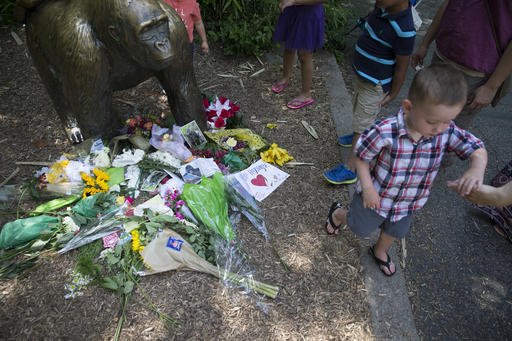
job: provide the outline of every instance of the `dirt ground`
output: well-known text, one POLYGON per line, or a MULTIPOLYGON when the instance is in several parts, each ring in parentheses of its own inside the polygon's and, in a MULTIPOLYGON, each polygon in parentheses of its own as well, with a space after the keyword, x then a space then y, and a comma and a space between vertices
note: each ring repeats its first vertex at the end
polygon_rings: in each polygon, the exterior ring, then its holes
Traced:
MULTIPOLYGON (((299 70, 295 70, 296 78, 282 96, 271 94, 268 87, 279 76, 279 65, 266 63, 255 58, 237 59, 222 57, 219 46, 213 46, 210 56, 195 55, 196 77, 202 92, 226 96, 239 104, 246 126, 287 150, 300 162, 309 162, 313 165, 284 168, 291 176, 261 204, 271 239, 283 261, 289 266, 290 271, 285 270, 269 243, 245 220, 238 228, 237 233, 256 279, 279 286, 281 290, 277 298, 272 300, 244 294, 235 289, 227 289, 222 283, 206 274, 189 272, 171 272, 142 278, 128 306, 127 320, 121 334, 121 340, 217 339, 228 340, 275 340, 300 339, 319 340, 372 339, 366 294, 356 240, 345 230, 336 238, 326 235, 323 226, 328 209, 333 199, 347 199, 347 194, 340 188, 327 185, 321 176, 322 171, 337 161, 339 154, 324 81, 326 76, 315 70, 314 81, 316 105, 297 111, 286 110, 284 104, 295 95, 299 88, 299 70), (181 323, 178 327, 169 330, 149 308, 143 298, 143 293, 150 297, 157 307, 181 323), (314 127, 320 138, 316 141, 301 125, 303 119, 314 127), (278 128, 272 130, 265 128, 267 123, 278 123, 278 128), (250 76, 263 68, 263 72, 250 76)), ((94 286, 87 287, 82 296, 69 300, 64 299, 64 284, 69 281, 69 271, 75 267, 76 253, 43 258, 36 268, 15 279, 0 282, 0 339, 111 339, 114 335, 120 308, 120 299, 115 294, 94 286)), ((0 183, 19 167, 20 171, 8 184, 24 183, 38 167, 15 164, 20 161, 53 161, 70 148, 54 109, 32 64, 25 44, 17 45, 9 28, 0 28, 0 44, 2 59, 0 74, 0 183)), ((145 111, 158 112, 168 109, 166 103, 161 101, 158 85, 152 79, 131 90, 116 94, 114 105, 128 115, 145 111)), ((0 216, 1 225, 15 216, 0 216)), ((14 29, 20 37, 24 38, 23 29, 14 29)), ((316 57, 317 64, 322 62, 322 53, 316 57)))

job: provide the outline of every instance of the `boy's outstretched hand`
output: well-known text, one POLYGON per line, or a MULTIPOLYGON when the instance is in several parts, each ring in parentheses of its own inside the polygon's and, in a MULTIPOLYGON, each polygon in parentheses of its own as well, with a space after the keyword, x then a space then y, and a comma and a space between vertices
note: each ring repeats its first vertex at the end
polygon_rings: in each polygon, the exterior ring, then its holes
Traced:
POLYGON ((464 197, 468 195, 475 190, 479 190, 483 183, 483 180, 485 169, 487 162, 487 151, 483 148, 479 148, 471 154, 470 158, 470 166, 468 170, 458 179, 451 181, 447 182, 448 187, 454 190, 460 195, 464 197))
POLYGON ((483 182, 483 175, 475 174, 470 170, 466 171, 461 178, 451 181, 446 182, 448 186, 462 196, 468 196, 472 191, 477 190, 482 186, 483 182))

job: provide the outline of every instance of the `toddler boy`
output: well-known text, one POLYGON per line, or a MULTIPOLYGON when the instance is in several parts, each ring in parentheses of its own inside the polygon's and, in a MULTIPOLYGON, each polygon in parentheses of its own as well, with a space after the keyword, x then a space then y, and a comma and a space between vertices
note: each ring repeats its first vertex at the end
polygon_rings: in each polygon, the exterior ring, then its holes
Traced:
POLYGON ((383 273, 388 276, 394 275, 396 269, 387 252, 395 239, 403 238, 409 230, 413 212, 424 206, 430 193, 430 189, 439 169, 442 159, 446 152, 453 152, 462 159, 470 158, 470 166, 459 179, 455 180, 457 192, 464 196, 481 187, 487 160, 487 154, 482 141, 466 131, 456 126, 453 122, 466 103, 467 85, 462 74, 452 67, 439 64, 434 64, 418 72, 414 78, 407 99, 403 100, 401 109, 395 116, 376 122, 360 136, 355 149, 356 164, 359 180, 349 211, 345 210, 338 202, 332 204, 325 227, 328 234, 338 234, 341 226, 346 223, 355 234, 364 237, 380 227, 380 235, 376 244, 370 248, 370 252, 383 273))

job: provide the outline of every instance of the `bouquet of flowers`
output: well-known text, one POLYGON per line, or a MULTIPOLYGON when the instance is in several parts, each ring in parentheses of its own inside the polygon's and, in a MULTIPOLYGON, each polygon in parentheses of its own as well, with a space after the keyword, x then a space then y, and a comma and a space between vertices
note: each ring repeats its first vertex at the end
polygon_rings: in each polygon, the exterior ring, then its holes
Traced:
POLYGON ((222 129, 226 128, 229 119, 232 119, 240 108, 240 107, 233 103, 225 97, 216 97, 212 100, 206 98, 202 101, 206 112, 207 118, 207 123, 211 129, 222 129))
POLYGON ((166 115, 163 113, 159 115, 138 115, 131 117, 126 120, 127 130, 127 135, 140 135, 144 136, 148 138, 151 136, 151 132, 153 124, 162 125, 166 119, 166 115))

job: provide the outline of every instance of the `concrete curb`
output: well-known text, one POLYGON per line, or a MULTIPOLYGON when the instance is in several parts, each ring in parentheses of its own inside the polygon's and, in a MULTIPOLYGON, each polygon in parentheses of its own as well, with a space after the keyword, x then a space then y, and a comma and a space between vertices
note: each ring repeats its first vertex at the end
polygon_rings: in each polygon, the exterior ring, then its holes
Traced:
MULTIPOLYGON (((387 339, 400 340, 419 340, 405 283, 403 271, 399 266, 399 260, 395 252, 391 250, 390 255, 398 268, 395 275, 388 278, 383 275, 368 252, 368 248, 378 236, 376 234, 368 239, 360 240, 360 253, 365 275, 365 284, 368 291, 368 301, 371 313, 374 336, 379 340, 387 339)), ((327 75, 326 84, 329 94, 332 117, 336 127, 337 136, 352 133, 352 107, 351 96, 347 90, 341 71, 333 55, 329 54, 325 59, 324 63, 319 64, 319 68, 327 75)))

